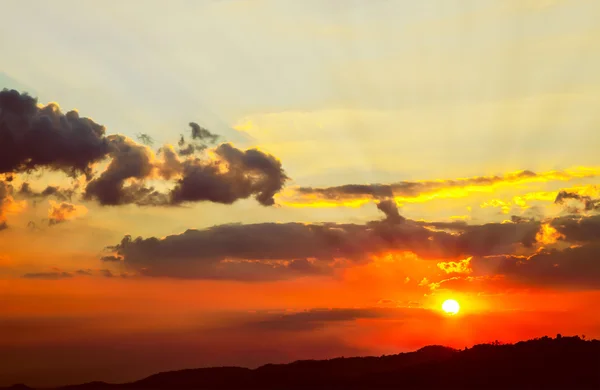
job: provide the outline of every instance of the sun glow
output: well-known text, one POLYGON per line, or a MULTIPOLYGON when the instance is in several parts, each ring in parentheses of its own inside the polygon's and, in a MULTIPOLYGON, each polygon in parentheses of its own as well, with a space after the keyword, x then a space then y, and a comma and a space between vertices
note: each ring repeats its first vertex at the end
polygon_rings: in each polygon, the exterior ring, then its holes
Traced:
POLYGON ((447 313, 453 315, 457 314, 458 313, 460 309, 460 305, 457 301, 452 299, 447 299, 449 300, 444 301, 442 305, 442 310, 447 313))

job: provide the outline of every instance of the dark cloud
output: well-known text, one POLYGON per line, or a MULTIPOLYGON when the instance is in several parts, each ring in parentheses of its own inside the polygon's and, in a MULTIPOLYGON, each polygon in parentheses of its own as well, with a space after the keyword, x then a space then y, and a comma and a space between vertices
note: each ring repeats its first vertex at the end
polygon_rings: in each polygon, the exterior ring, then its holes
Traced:
POLYGON ((135 144, 124 138, 116 138, 111 141, 112 161, 102 174, 88 184, 85 195, 86 199, 96 199, 103 205, 135 204, 143 206, 172 206, 184 203, 204 201, 227 204, 253 196, 263 205, 274 205, 274 195, 281 190, 288 178, 282 168, 280 161, 273 156, 254 149, 244 151, 236 148, 230 144, 221 144, 213 150, 217 160, 193 157, 181 161, 171 147, 161 148, 159 155, 163 160, 154 161, 148 148, 135 144), (176 178, 175 185, 171 191, 161 192, 146 186, 144 180, 152 175, 155 169, 159 175, 166 179, 176 178))
POLYGON ((190 122, 189 125, 191 128, 191 135, 192 139, 213 144, 218 140, 219 136, 210 132, 210 131, 200 126, 194 122, 190 122))
POLYGON ((110 270, 106 269, 102 269, 101 271, 100 269, 100 274, 105 277, 110 278, 114 277, 114 275, 110 270))
POLYGON ((136 139, 142 144, 148 146, 152 146, 154 143, 154 139, 149 135, 144 133, 140 133, 136 135, 136 139))
MULTIPOLYGON (((116 275, 109 269, 81 269, 70 271, 66 271, 56 268, 52 268, 52 270, 47 272, 26 273, 21 277, 29 279, 52 280, 68 279, 76 277, 89 276, 96 277, 111 278, 116 275)), ((123 273, 121 276, 125 276, 123 273)))
POLYGON ((557 195, 555 199, 554 203, 567 206, 568 212, 573 213, 579 213, 582 209, 569 203, 569 201, 575 201, 578 205, 582 207, 584 211, 589 211, 596 210, 600 209, 600 199, 593 199, 589 196, 577 194, 578 193, 561 190, 557 195))
POLYGON ((40 198, 53 197, 61 201, 71 201, 76 192, 76 188, 70 188, 64 189, 57 186, 47 186, 44 190, 40 191, 36 191, 32 189, 30 183, 24 182, 21 186, 18 192, 18 195, 28 198, 32 198, 35 199, 40 198))
MULTIPOLYGON (((273 197, 283 186, 287 178, 278 159, 271 155, 252 149, 243 151, 228 144, 221 144, 212 150, 216 160, 207 154, 199 157, 194 153, 203 150, 218 140, 218 136, 194 122, 190 123, 191 133, 189 143, 182 137, 180 144, 186 159, 181 160, 173 148, 167 146, 160 149, 161 160, 156 158, 151 149, 143 144, 151 144, 152 138, 143 133, 137 134, 142 145, 122 135, 106 135, 104 127, 85 117, 80 117, 77 111, 62 112, 55 102, 39 107, 36 99, 13 90, 3 90, 0 94, 0 174, 10 175, 21 172, 28 172, 40 169, 61 170, 72 176, 85 174, 88 182, 83 192, 85 200, 96 200, 99 204, 110 206, 129 204, 160 206, 177 205, 187 202, 208 201, 228 204, 253 196, 263 205, 273 205, 273 197), (175 188, 160 191, 147 184, 150 179, 175 180, 164 184, 175 188), (108 166, 99 176, 94 178, 93 165, 110 158, 108 166)), ((21 187, 22 196, 36 197, 53 196, 62 201, 70 200, 76 190, 65 190, 51 186, 40 192, 33 191, 28 182, 21 187)))
POLYGON ((119 262, 123 260, 123 258, 119 256, 112 255, 106 255, 108 256, 103 256, 99 259, 102 261, 107 262, 119 262))
POLYGON ((69 272, 59 271, 53 271, 51 272, 29 273, 23 274, 23 278, 33 279, 56 280, 61 279, 72 278, 73 274, 69 272))
MULTIPOLYGON (((526 285, 535 285, 555 287, 563 287, 571 289, 595 289, 600 288, 600 222, 599 215, 585 217, 581 216, 570 216, 560 217, 542 223, 553 229, 557 242, 555 246, 550 248, 539 249, 528 255, 516 255, 514 251, 506 251, 502 254, 488 255, 475 255, 470 262, 473 277, 468 278, 482 283, 489 284, 491 280, 484 278, 500 276, 510 282, 517 282, 526 285)), ((454 280, 447 280, 445 286, 458 283, 461 278, 454 280)), ((530 225, 534 222, 527 222, 520 225, 530 225)))
POLYGON ((333 323, 351 322, 360 319, 399 318, 403 318, 407 317, 410 310, 422 311, 418 309, 395 309, 373 308, 337 308, 335 309, 314 309, 298 312, 275 314, 262 315, 261 320, 251 321, 244 324, 244 328, 256 330, 276 332, 297 331, 309 331, 325 327, 333 323))
POLYGON ((71 175, 82 173, 89 177, 92 175, 92 164, 103 160, 109 152, 108 142, 105 137, 105 128, 88 118, 82 117, 74 110, 63 113, 57 104, 51 103, 45 106, 39 107, 36 99, 16 91, 6 89, 0 92, 0 173, 23 172, 43 168, 55 170, 61 170, 71 175))
POLYGON ((105 171, 97 178, 89 182, 85 190, 85 199, 95 199, 102 205, 115 205, 135 203, 142 201, 147 194, 147 190, 143 185, 135 186, 125 186, 126 180, 131 179, 143 180, 151 176, 154 168, 152 152, 148 147, 138 144, 123 136, 117 135, 108 137, 111 161, 105 171))
POLYGON ((560 234, 564 236, 564 241, 576 244, 580 244, 600 241, 600 215, 588 216, 590 217, 578 216, 568 216, 556 218, 550 222, 551 226, 557 230, 560 234))
POLYGON ((396 204, 394 200, 389 199, 381 201, 377 204, 377 208, 381 211, 386 215, 386 220, 392 223, 400 223, 406 219, 400 215, 396 204))
MULTIPOLYGON (((538 238, 543 227, 556 229, 557 239, 565 245, 579 245, 583 248, 600 241, 600 216, 585 217, 571 216, 544 222, 518 219, 518 222, 476 225, 427 223, 407 220, 399 224, 390 224, 387 220, 370 222, 365 225, 325 223, 321 224, 275 223, 221 225, 203 230, 189 230, 181 234, 158 238, 125 237, 119 244, 111 248, 127 267, 143 275, 183 278, 250 280, 269 280, 332 273, 337 268, 370 261, 372 255, 394 251, 410 251, 425 259, 438 259, 454 260, 474 256, 474 276, 503 274, 512 260, 514 269, 531 269, 536 263, 529 260, 525 266, 515 265, 523 259, 512 254, 519 252, 537 253, 532 259, 562 256, 561 262, 567 262, 569 256, 584 255, 583 249, 574 248, 561 252, 540 252, 538 238), (481 264, 488 264, 484 273, 481 264)), ((575 261, 568 266, 578 265, 575 261)), ((546 266, 549 261, 540 263, 546 266)))
MULTIPOLYGON (((327 272, 327 262, 316 262, 312 263, 304 259, 315 256, 315 242, 320 239, 314 236, 318 233, 306 230, 302 224, 259 224, 257 225, 223 225, 203 230, 189 230, 182 234, 163 238, 133 239, 127 235, 120 243, 112 248, 126 265, 144 275, 151 276, 165 276, 181 278, 260 280, 279 279, 287 277, 327 272), (304 243, 313 246, 301 248, 304 243)), ((322 248, 321 253, 331 260, 331 253, 322 248)))
POLYGON ((219 161, 207 161, 199 159, 188 159, 181 164, 182 175, 170 195, 171 203, 178 204, 185 202, 206 201, 228 204, 233 203, 238 200, 254 196, 260 204, 268 206, 274 204, 274 195, 281 190, 288 179, 279 160, 273 156, 255 149, 243 151, 225 142, 213 150, 219 161))
POLYGON ((510 255, 481 258, 473 258, 470 263, 475 274, 494 275, 502 275, 510 281, 518 282, 527 285, 539 285, 555 287, 567 287, 571 289, 596 289, 600 287, 600 244, 597 242, 563 249, 544 250, 527 257, 510 255))
POLYGON ((371 222, 363 225, 327 223, 319 224, 285 223, 236 224, 215 226, 204 230, 189 230, 181 234, 158 238, 124 237, 121 243, 110 248, 122 258, 125 265, 144 275, 182 278, 260 280, 278 279, 313 274, 326 274, 345 264, 369 262, 372 255, 393 251, 411 251, 424 259, 455 259, 470 256, 485 256, 512 253, 519 247, 532 247, 541 225, 537 222, 454 226, 448 231, 433 229, 424 223, 407 220, 400 224, 391 224, 387 220, 371 222), (335 261, 342 259, 350 263, 335 261))
POLYGON ((512 215, 511 217, 511 221, 514 223, 523 223, 534 222, 534 220, 535 219, 522 216, 512 215))
POLYGON ((191 137, 192 141, 186 144, 185 136, 181 135, 178 145, 180 148, 178 151, 179 155, 184 156, 189 156, 207 149, 209 144, 214 144, 218 140, 219 136, 200 126, 196 123, 190 121, 189 125, 191 128, 191 137))
POLYGON ((470 255, 483 255, 507 253, 513 253, 515 244, 520 244, 525 247, 532 247, 536 242, 536 235, 539 231, 541 224, 537 220, 517 223, 491 223, 480 225, 470 225, 466 227, 462 235, 457 238, 458 244, 458 252, 470 255))
POLYGON ((332 187, 319 188, 309 187, 301 187, 296 190, 301 195, 315 195, 328 200, 343 200, 349 198, 358 198, 371 197, 376 199, 389 198, 396 196, 409 197, 416 197, 422 194, 453 188, 463 188, 469 186, 488 186, 503 182, 514 182, 543 176, 527 170, 502 176, 485 176, 451 180, 409 181, 405 181, 389 184, 368 184, 366 185, 354 184, 332 187))
MULTIPOLYGON (((243 151, 229 144, 221 144, 213 150, 216 160, 192 156, 182 161, 172 147, 164 147, 159 150, 160 160, 155 159, 149 147, 137 144, 123 136, 108 136, 111 161, 105 171, 86 186, 85 199, 96 199, 102 205, 136 204, 142 206, 158 206, 177 205, 189 202, 207 201, 228 204, 253 196, 263 205, 274 205, 273 196, 280 191, 287 180, 280 161, 273 156, 254 149, 243 151), (174 187, 171 191, 161 192, 145 185, 145 181, 155 174, 167 180, 176 178, 174 187)), ((192 123, 192 140, 216 140, 216 136, 192 123)))

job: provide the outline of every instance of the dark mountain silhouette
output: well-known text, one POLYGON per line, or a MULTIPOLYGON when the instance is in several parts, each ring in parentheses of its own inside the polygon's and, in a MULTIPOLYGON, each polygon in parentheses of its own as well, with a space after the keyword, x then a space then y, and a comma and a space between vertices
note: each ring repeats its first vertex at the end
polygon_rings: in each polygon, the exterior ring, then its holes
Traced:
MULTIPOLYGON (((193 389, 210 390, 249 389, 273 390, 306 389, 596 389, 600 388, 600 340, 587 341, 577 336, 564 338, 557 334, 556 338, 544 337, 512 344, 491 343, 478 345, 460 350, 439 346, 428 346, 414 352, 376 357, 360 357, 299 361, 288 364, 268 364, 255 369, 234 367, 204 368, 160 373, 135 382, 123 384, 111 384, 96 382, 59 388, 62 390, 94 390, 193 389)), ((27 389, 27 387, 12 387, 16 389, 27 389)))

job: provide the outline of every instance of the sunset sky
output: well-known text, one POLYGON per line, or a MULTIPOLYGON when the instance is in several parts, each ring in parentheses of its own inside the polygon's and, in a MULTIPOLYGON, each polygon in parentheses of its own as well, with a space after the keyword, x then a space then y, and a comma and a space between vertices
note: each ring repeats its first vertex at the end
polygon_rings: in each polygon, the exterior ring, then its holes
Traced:
POLYGON ((4 1, 0 31, 0 99, 0 386, 20 383, 45 387, 96 380, 124 382, 167 370, 220 365, 258 366, 265 363, 344 356, 392 354, 438 343, 458 348, 496 340, 507 342, 558 333, 600 338, 600 115, 600 2, 592 0, 458 0, 396 1, 296 0, 50 1, 4 1), (445 299, 458 300, 461 311, 452 317, 440 309, 445 299))

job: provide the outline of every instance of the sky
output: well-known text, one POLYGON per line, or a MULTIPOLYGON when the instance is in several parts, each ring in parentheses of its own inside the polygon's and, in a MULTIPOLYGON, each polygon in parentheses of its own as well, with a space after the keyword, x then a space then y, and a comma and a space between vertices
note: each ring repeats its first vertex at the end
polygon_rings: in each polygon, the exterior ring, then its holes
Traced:
POLYGON ((592 0, 287 1, 283 0, 129 1, 15 1, 7 1, 0 31, 0 166, 0 378, 0 385, 54 386, 92 381, 125 382, 165 370, 224 365, 247 366, 341 356, 393 354, 437 343, 458 348, 491 341, 509 342, 558 333, 600 338, 600 214, 599 107, 600 101, 599 3, 592 0), (440 309, 446 298, 459 301, 461 312, 451 316, 440 309))

